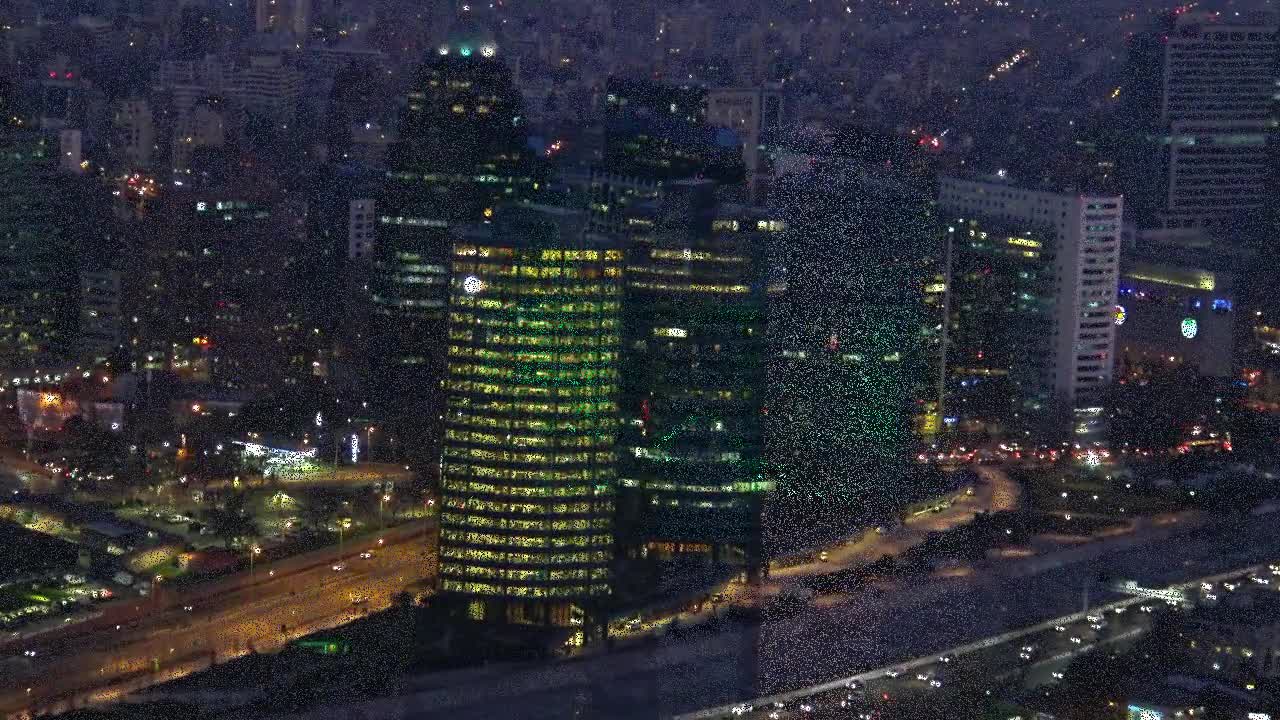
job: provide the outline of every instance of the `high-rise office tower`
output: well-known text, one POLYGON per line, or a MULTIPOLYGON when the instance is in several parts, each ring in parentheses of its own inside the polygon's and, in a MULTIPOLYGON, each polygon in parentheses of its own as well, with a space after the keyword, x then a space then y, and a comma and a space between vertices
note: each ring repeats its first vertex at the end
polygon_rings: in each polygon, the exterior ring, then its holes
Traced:
POLYGON ((766 484, 763 462, 763 421, 765 354, 764 224, 768 227, 765 212, 716 204, 714 182, 704 180, 667 183, 662 200, 632 208, 628 213, 629 240, 623 330, 623 428, 620 443, 620 517, 627 518, 624 544, 647 555, 702 554, 715 560, 754 567, 761 561, 760 512, 766 484))
POLYGON ((67 216, 73 203, 67 178, 60 176, 58 139, 42 133, 0 124, 0 367, 27 367, 43 361, 65 358, 73 351, 78 310, 79 272, 71 228, 76 220, 67 216))
POLYGON ((310 32, 311 16, 311 0, 257 0, 255 17, 257 33, 289 33, 303 37, 310 32))
MULTIPOLYGON (((1112 378, 1115 356, 1115 310, 1124 201, 1121 196, 1098 196, 1071 190, 1043 190, 1021 187, 999 176, 985 179, 942 178, 938 206, 950 223, 948 235, 954 246, 967 241, 969 227, 954 224, 960 220, 979 220, 977 232, 1006 238, 1004 243, 1027 241, 1025 251, 1052 255, 1053 295, 1052 350, 1047 362, 1056 412, 1062 418, 1071 412, 1073 437, 1081 442, 1101 440, 1104 427, 1103 395, 1112 378)), ((952 323, 965 321, 952 306, 952 323)), ((1007 298, 991 298, 989 302, 1006 302, 1007 298)))
POLYGON ((619 424, 617 402, 623 253, 610 239, 587 232, 584 214, 537 205, 499 209, 494 222, 459 232, 450 257, 447 396, 441 489, 440 589, 465 600, 472 619, 569 627, 579 624, 589 636, 601 601, 610 595, 614 547, 615 443, 619 424))
MULTIPOLYGON (((541 186, 538 161, 527 148, 521 99, 491 34, 463 22, 448 42, 439 46, 417 72, 410 86, 400 129, 400 140, 389 149, 383 185, 374 198, 377 217, 370 292, 374 310, 371 334, 381 357, 385 404, 403 409, 431 407, 432 411, 411 410, 408 414, 415 426, 438 417, 440 382, 444 369, 444 323, 448 289, 451 227, 488 220, 498 203, 526 200, 541 186)), ((425 439, 438 443, 439 432, 425 432, 425 439)))
POLYGON ((758 199, 763 189, 762 184, 766 179, 761 154, 762 141, 769 136, 775 136, 781 129, 784 115, 781 90, 775 87, 765 88, 720 88, 709 91, 706 98, 706 121, 713 126, 731 129, 737 133, 742 147, 742 159, 745 167, 749 198, 758 199))
POLYGON ((1161 119, 1167 130, 1166 174, 1167 194, 1158 221, 1166 230, 1203 229, 1211 239, 1226 240, 1227 232, 1257 230, 1256 215, 1276 202, 1266 191, 1270 162, 1267 136, 1274 135, 1280 122, 1280 105, 1275 101, 1280 88, 1280 17, 1273 13, 1237 14, 1191 12, 1180 15, 1165 45, 1161 119))
POLYGON ((846 146, 837 145, 779 178, 769 204, 781 223, 770 241, 769 333, 769 349, 766 454, 776 489, 766 508, 766 543, 775 548, 805 544, 843 535, 859 523, 894 514, 910 492, 908 459, 913 446, 912 421, 924 372, 923 287, 929 278, 922 265, 937 243, 929 203, 905 179, 872 162, 861 168, 846 146))

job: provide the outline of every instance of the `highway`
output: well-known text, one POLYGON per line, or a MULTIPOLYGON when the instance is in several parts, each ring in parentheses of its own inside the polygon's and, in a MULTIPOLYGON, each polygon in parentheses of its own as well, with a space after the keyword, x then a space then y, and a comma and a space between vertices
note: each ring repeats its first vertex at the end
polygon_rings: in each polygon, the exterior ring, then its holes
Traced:
POLYGON ((190 673, 253 651, 276 651, 295 638, 350 622, 365 613, 388 607, 394 594, 434 573, 434 550, 426 550, 421 533, 394 536, 381 548, 373 540, 348 545, 343 569, 335 572, 332 562, 276 574, 270 564, 256 567, 252 584, 243 573, 232 589, 210 596, 198 586, 186 597, 170 593, 137 601, 143 614, 130 622, 91 629, 79 628, 38 638, 19 650, 9 642, 2 651, 20 658, 25 651, 35 651, 35 658, 7 666, 8 671, 0 681, 0 712, 7 718, 23 718, 34 712, 56 712, 83 705, 113 700, 131 692, 190 673), (362 551, 372 551, 372 558, 360 558, 362 551), (148 601, 159 607, 147 608, 148 601))
POLYGON ((753 624, 726 623, 704 632, 686 632, 592 653, 565 662, 497 665, 482 669, 406 678, 403 695, 324 708, 324 720, 409 716, 426 720, 477 720, 500 717, 510 720, 547 720, 578 716, 626 720, 681 715, 805 689, 919 661, 921 668, 951 650, 975 644, 1015 661, 1023 644, 1037 644, 1029 674, 1031 682, 1062 667, 1065 652, 1078 652, 1088 644, 1127 642, 1147 622, 1132 608, 1119 620, 1109 616, 1109 634, 1089 636, 1082 613, 1062 635, 1044 625, 1081 614, 1087 585, 1091 610, 1128 599, 1096 582, 1099 572, 1158 588, 1268 563, 1280 557, 1280 525, 1273 518, 1253 516, 1208 522, 1186 520, 1142 527, 1132 533, 1028 557, 999 558, 964 567, 963 572, 868 583, 845 594, 822 595, 796 615, 753 624), (1039 634, 1026 639, 1027 629, 1039 626, 1039 634))
MULTIPOLYGON (((900 699, 910 696, 946 696, 953 676, 994 691, 1011 682, 1030 689, 1058 683, 1066 667, 1080 655, 1113 646, 1124 646, 1151 629, 1155 615, 1182 612, 1183 606, 1145 597, 1129 597, 1017 630, 797 690, 678 716, 676 720, 712 720, 720 718, 745 718, 757 720, 808 719, 863 717, 855 713, 873 713, 887 699, 900 699)), ((1253 565, 1190 580, 1165 588, 1184 590, 1189 598, 1196 598, 1203 586, 1219 596, 1242 587, 1255 587, 1247 578, 1274 591, 1280 590, 1280 564, 1253 565)))

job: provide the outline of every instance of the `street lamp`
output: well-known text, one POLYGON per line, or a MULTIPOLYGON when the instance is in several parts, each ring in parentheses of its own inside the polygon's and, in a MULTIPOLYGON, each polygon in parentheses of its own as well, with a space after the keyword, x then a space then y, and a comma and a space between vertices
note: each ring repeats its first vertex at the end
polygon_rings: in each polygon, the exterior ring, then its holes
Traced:
POLYGON ((254 572, 254 565, 256 556, 261 554, 262 550, 259 545, 254 545, 251 550, 250 556, 251 572, 251 584, 253 583, 255 575, 254 572))
POLYGON ((372 451, 372 436, 375 430, 375 427, 371 426, 367 428, 367 439, 366 446, 367 460, 370 464, 374 462, 372 451))
POLYGON ((380 525, 381 529, 385 530, 384 505, 391 500, 390 494, 383 494, 380 499, 380 525))
POLYGON ((343 547, 344 531, 350 527, 351 523, 350 518, 341 518, 338 523, 340 536, 339 561, 340 565, 342 563, 344 555, 343 547))

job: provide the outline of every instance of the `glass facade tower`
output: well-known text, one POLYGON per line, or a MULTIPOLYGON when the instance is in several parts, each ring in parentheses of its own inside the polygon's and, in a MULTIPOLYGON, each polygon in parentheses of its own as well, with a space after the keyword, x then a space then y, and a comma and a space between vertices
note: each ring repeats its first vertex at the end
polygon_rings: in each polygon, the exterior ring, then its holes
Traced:
POLYGON ((503 208, 493 223, 457 233, 451 256, 448 328, 448 364, 442 482, 440 587, 443 592, 466 597, 472 619, 556 626, 579 625, 611 592, 611 568, 614 556, 615 443, 618 429, 617 389, 623 253, 602 236, 585 233, 586 215, 543 205, 503 208))
POLYGON ((667 183, 663 201, 633 208, 628 217, 629 237, 624 321, 623 426, 620 453, 620 483, 627 521, 622 534, 628 546, 661 556, 694 553, 750 567, 760 562, 760 512, 766 484, 763 463, 763 410, 765 355, 765 304, 763 276, 765 233, 772 226, 761 211, 716 204, 714 182, 699 180, 667 183))

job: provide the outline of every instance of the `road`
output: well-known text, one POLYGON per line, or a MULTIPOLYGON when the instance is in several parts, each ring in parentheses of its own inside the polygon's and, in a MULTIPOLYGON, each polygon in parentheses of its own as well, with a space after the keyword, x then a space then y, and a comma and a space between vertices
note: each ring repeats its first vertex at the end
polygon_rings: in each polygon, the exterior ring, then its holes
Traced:
POLYGON ((21 490, 34 494, 52 494, 60 490, 62 485, 61 478, 54 476, 48 469, 26 459, 21 451, 0 445, 0 490, 16 491, 21 490))
POLYGON ((750 606, 765 603, 786 585, 801 578, 832 573, 839 570, 872 563, 886 555, 897 556, 925 541, 931 533, 947 531, 968 523, 979 513, 1010 511, 1019 508, 1022 488, 997 467, 981 466, 977 469, 983 482, 976 483, 973 496, 961 494, 951 504, 938 512, 924 512, 907 518, 904 524, 881 534, 872 528, 844 542, 822 548, 829 554, 825 562, 810 556, 801 562, 772 563, 768 578, 758 585, 750 585, 736 579, 707 590, 707 596, 719 596, 719 603, 707 603, 699 610, 686 610, 641 622, 618 622, 611 626, 610 633, 618 638, 646 635, 662 630, 674 621, 687 625, 697 624, 710 618, 720 605, 750 606))
POLYGON ((40 639, 23 650, 34 650, 37 656, 25 667, 0 679, 0 713, 9 718, 21 717, 29 710, 60 711, 76 706, 116 699, 124 694, 185 675, 254 650, 268 653, 305 634, 351 622, 364 613, 388 607, 394 594, 434 572, 434 552, 425 548, 421 535, 398 538, 379 548, 373 541, 350 545, 344 570, 336 571, 328 564, 273 576, 271 565, 255 568, 254 583, 241 583, 232 590, 197 601, 190 612, 172 595, 155 599, 164 606, 128 624, 40 639), (360 559, 359 552, 371 549, 373 558, 360 559))
MULTIPOLYGON (((831 681, 813 687, 680 716, 676 720, 709 720, 727 717, 766 720, 847 718, 861 712, 874 713, 887 699, 900 700, 914 696, 945 698, 955 677, 975 690, 997 691, 1010 682, 1027 689, 1057 684, 1066 668, 1076 657, 1102 648, 1123 647, 1151 629, 1156 615, 1182 612, 1184 607, 1146 598, 1136 597, 1115 601, 1018 630, 831 681)), ((1202 583, 1219 596, 1244 587, 1255 590, 1261 585, 1274 592, 1280 589, 1280 566, 1270 562, 1267 568, 1257 565, 1193 579, 1170 586, 1187 592, 1189 597, 1196 597, 1202 583)))
POLYGON ((898 555, 923 542, 930 533, 944 532, 968 523, 979 513, 1017 510, 1021 500, 1021 487, 998 468, 978 465, 977 470, 983 481, 975 484, 972 497, 962 494, 947 507, 937 512, 928 511, 907 518, 901 526, 889 530, 883 535, 871 530, 846 542, 826 548, 829 557, 825 562, 814 559, 798 564, 770 568, 770 581, 783 582, 792 578, 830 573, 841 569, 870 563, 886 555, 898 555))
MULTIPOLYGON (((1139 581, 1145 587, 1161 587, 1280 559, 1280 523, 1265 517, 1224 518, 1217 522, 1154 524, 1124 535, 1025 557, 999 558, 962 568, 965 572, 865 584, 844 594, 823 595, 799 614, 755 624, 725 623, 702 632, 690 631, 592 653, 568 662, 494 666, 437 678, 425 675, 406 679, 404 695, 323 709, 325 720, 391 716, 451 720, 503 717, 512 720, 541 720, 577 716, 627 720, 693 713, 700 709, 798 690, 920 658, 927 664, 947 650, 1032 627, 1081 611, 1087 585, 1092 609, 1125 599, 1097 583, 1098 573, 1139 581)), ((1043 659, 1061 654, 1057 647, 1041 640, 1043 659)), ((1020 648, 1015 642, 1005 652, 1020 648)))

